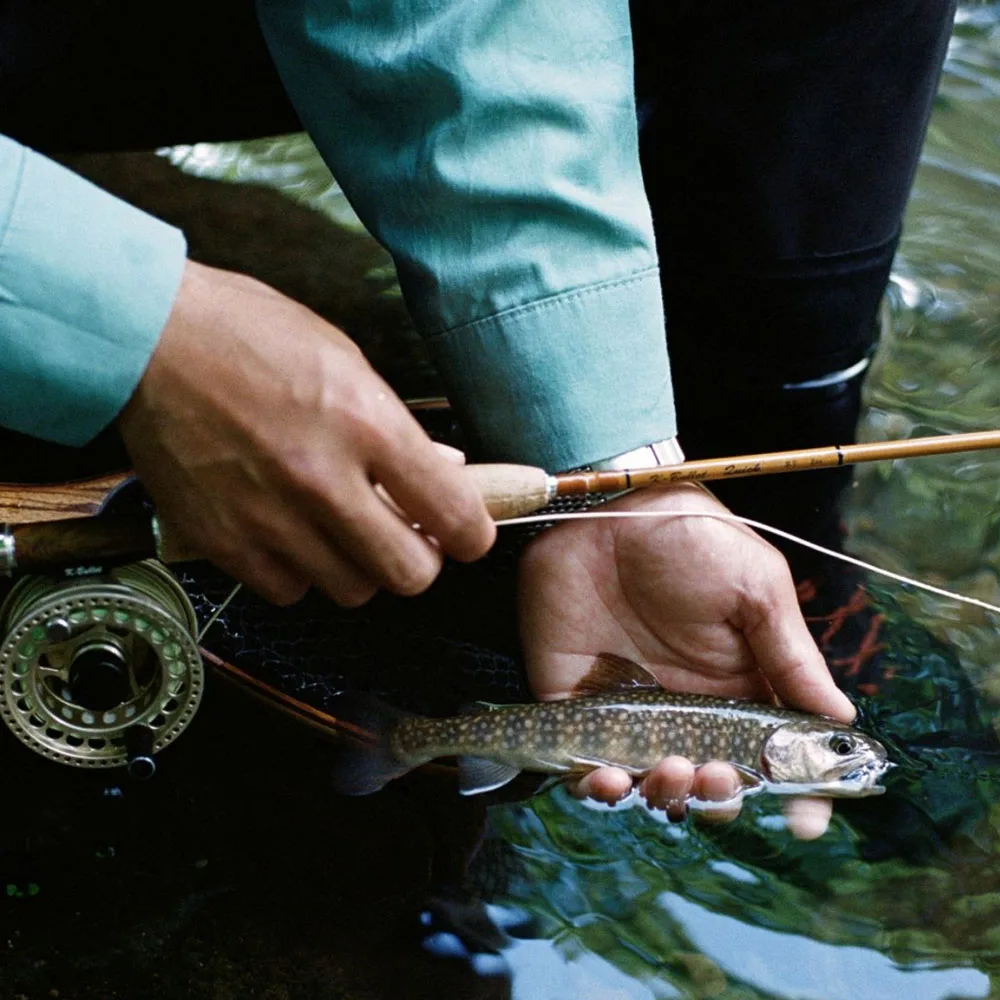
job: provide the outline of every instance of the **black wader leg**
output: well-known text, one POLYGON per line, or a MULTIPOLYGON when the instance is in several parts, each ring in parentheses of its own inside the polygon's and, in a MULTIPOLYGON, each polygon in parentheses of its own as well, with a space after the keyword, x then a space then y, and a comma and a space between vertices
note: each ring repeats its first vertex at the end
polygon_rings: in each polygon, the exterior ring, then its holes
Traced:
POLYGON ((0 132, 44 153, 61 153, 151 149, 162 145, 251 138, 302 129, 282 87, 257 24, 254 0, 171 0, 165 3, 127 3, 113 0, 0 0, 0 132))
MULTIPOLYGON (((877 341, 877 318, 955 12, 953 0, 768 0, 755 4, 633 1, 643 168, 657 232, 682 446, 690 458, 786 449, 854 440, 864 362, 877 341)), ((817 536, 828 536, 837 522, 835 499, 850 473, 837 471, 722 483, 716 492, 739 512, 817 536)))

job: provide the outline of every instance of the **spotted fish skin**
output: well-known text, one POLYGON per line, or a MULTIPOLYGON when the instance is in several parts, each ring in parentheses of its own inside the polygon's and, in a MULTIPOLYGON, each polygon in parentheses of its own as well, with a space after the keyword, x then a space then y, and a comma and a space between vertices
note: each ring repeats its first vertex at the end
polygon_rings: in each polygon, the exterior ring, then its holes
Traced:
POLYGON ((574 687, 575 697, 542 703, 503 706, 440 719, 407 715, 370 697, 348 696, 344 709, 356 732, 367 734, 362 747, 344 755, 334 774, 334 787, 346 794, 369 794, 411 770, 440 757, 458 757, 461 793, 468 795, 499 788, 524 770, 556 775, 578 774, 605 765, 617 766, 635 777, 645 774, 665 757, 682 756, 697 765, 713 760, 727 761, 742 771, 752 784, 772 790, 849 797, 880 794, 879 778, 891 767, 884 747, 869 736, 832 719, 742 700, 666 692, 647 669, 623 657, 603 652, 574 687))
POLYGON ((528 705, 508 706, 443 719, 406 717, 393 728, 388 739, 392 753, 399 762, 413 768, 441 756, 476 756, 522 769, 555 775, 610 763, 636 775, 644 773, 665 757, 678 754, 698 764, 721 759, 759 772, 763 750, 769 735, 790 722, 819 723, 825 731, 856 732, 846 725, 792 711, 738 700, 699 695, 677 695, 658 690, 636 690, 528 705))

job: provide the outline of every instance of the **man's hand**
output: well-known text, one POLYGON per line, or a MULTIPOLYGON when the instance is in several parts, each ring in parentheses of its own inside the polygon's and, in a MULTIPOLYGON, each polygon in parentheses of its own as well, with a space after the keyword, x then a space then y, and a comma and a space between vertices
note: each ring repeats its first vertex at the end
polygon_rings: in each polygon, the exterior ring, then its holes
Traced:
MULTIPOLYGON (((648 668, 666 690, 772 701, 776 694, 785 705, 850 722, 856 711, 835 685, 801 615, 787 564, 779 552, 746 526, 705 517, 579 520, 555 527, 533 541, 522 558, 519 591, 521 629, 533 691, 543 700, 568 696, 600 651, 626 656, 648 668)), ((717 802, 735 798, 743 784, 731 766, 714 761, 696 769, 690 762, 674 756, 660 763, 640 782, 640 790, 650 804, 681 816, 688 797, 717 802)), ((669 510, 725 512, 725 508, 698 486, 681 485, 643 490, 606 505, 602 510, 669 510)), ((607 767, 591 772, 574 788, 578 794, 613 803, 629 792, 633 781, 624 770, 607 767)), ((830 814, 830 800, 799 799, 789 809, 789 822, 797 836, 818 836, 825 830, 830 814)), ((738 800, 727 815, 739 812, 738 800)))
POLYGON ((152 494, 160 518, 195 549, 275 603, 292 603, 313 583, 342 605, 359 606, 380 587, 406 596, 427 589, 440 570, 443 553, 465 561, 483 556, 496 533, 471 476, 437 449, 395 395, 346 336, 311 311, 253 279, 188 262, 178 299, 142 381, 117 422, 139 477, 152 494), (395 504, 379 496, 378 483, 395 504))

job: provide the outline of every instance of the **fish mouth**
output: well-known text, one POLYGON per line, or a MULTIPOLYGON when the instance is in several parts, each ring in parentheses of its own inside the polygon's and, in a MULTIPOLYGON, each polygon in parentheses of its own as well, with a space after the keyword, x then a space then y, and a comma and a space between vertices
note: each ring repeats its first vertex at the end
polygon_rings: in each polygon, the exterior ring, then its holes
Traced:
POLYGON ((831 783, 831 789, 827 794, 848 797, 864 797, 884 794, 886 789, 878 783, 883 776, 897 765, 887 760, 873 760, 865 763, 847 772, 837 780, 831 783))
POLYGON ((773 793, 793 795, 817 795, 833 798, 854 798, 869 797, 884 794, 887 789, 878 783, 881 778, 896 765, 886 760, 876 760, 866 762, 847 771, 843 774, 825 781, 773 784, 768 788, 773 793))

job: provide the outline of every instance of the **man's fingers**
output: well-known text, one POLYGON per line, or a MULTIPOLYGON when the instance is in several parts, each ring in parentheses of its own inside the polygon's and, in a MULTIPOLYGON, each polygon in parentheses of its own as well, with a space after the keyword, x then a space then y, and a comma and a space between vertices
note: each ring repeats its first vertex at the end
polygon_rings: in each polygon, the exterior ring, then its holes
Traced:
POLYGON ((360 483, 352 499, 354 516, 350 519, 331 519, 326 528, 329 535, 379 586, 399 595, 410 596, 423 592, 433 583, 443 564, 440 550, 388 505, 372 487, 360 483))
POLYGON ((347 560, 378 587, 406 596, 417 595, 429 587, 441 569, 442 556, 439 548, 413 527, 412 520, 381 485, 370 482, 362 469, 355 467, 335 477, 332 470, 323 465, 313 466, 303 462, 288 479, 294 490, 282 503, 280 520, 268 531, 272 550, 288 551, 289 559, 310 567, 315 583, 334 596, 343 568, 338 561, 335 572, 323 572, 323 562, 336 553, 347 560), (284 537, 280 533, 282 523, 286 529, 284 537))
POLYGON ((272 603, 286 605, 299 600, 311 585, 315 585, 336 603, 344 607, 358 607, 370 600, 378 591, 378 586, 347 556, 335 548, 318 540, 316 542, 280 552, 260 552, 250 559, 228 560, 224 558, 212 559, 222 568, 238 579, 246 581, 250 587, 272 603))
MULTIPOLYGON (((690 802, 699 822, 724 823, 734 821, 740 814, 745 787, 739 773, 725 761, 713 761, 696 768, 692 762, 679 756, 671 756, 659 762, 638 784, 638 789, 649 807, 665 811, 671 820, 680 821, 686 816, 690 802)), ((789 831, 799 840, 812 840, 821 837, 828 828, 832 813, 832 801, 828 798, 794 795, 783 802, 783 810, 789 831)), ((578 799, 591 799, 611 805, 621 801, 633 789, 633 779, 626 770, 607 766, 593 770, 579 779, 567 783, 568 790, 578 799)))
POLYGON ((215 564, 225 572, 244 583, 270 603, 282 606, 294 604, 304 596, 310 585, 310 579, 285 561, 262 550, 251 555, 223 550, 216 553, 207 553, 215 564))
POLYGON ((696 771, 692 762, 679 756, 671 756, 658 763, 640 783, 640 791, 650 807, 666 811, 671 819, 679 820, 683 818, 687 809, 686 803, 692 792, 696 771))
POLYGON ((783 574, 769 573, 761 582, 755 598, 757 604, 755 619, 745 633, 759 667, 778 696, 785 704, 802 710, 830 716, 843 722, 851 722, 857 713, 855 707, 836 685, 822 656, 807 627, 798 604, 791 578, 786 569, 783 574))
POLYGON ((346 553, 319 533, 307 533, 299 525, 294 542, 283 547, 276 556, 293 565, 295 569, 308 579, 336 603, 344 607, 359 607, 372 598, 378 591, 378 584, 346 553))
POLYGON ((632 790, 632 778, 624 769, 613 767, 602 767, 588 773, 578 780, 567 782, 567 788, 576 798, 583 799, 589 798, 612 805, 624 798, 632 790))
POLYGON ((445 457, 414 422, 409 434, 402 435, 387 455, 376 458, 372 473, 413 522, 419 523, 423 531, 438 540, 444 552, 458 560, 471 561, 482 557, 492 545, 496 535, 496 528, 486 509, 483 499, 470 473, 454 460, 454 456, 445 457))
POLYGON ((700 803, 696 814, 701 821, 719 823, 732 821, 739 815, 741 808, 741 795, 743 784, 737 771, 729 764, 719 761, 711 761, 699 768, 696 773, 692 796, 700 803))
MULTIPOLYGON (((738 772, 726 763, 715 761, 696 768, 691 761, 679 756, 671 756, 659 762, 637 785, 649 808, 664 810, 672 820, 682 820, 687 813, 689 799, 697 799, 702 803, 698 815, 711 821, 725 822, 737 817, 740 811, 739 794, 743 787, 738 772), (713 807, 710 803, 725 803, 724 807, 713 807)), ((609 804, 617 803, 631 791, 634 781, 625 769, 602 766, 569 785, 570 792, 579 798, 590 798, 609 804)))
POLYGON ((309 581, 283 566, 276 560, 272 560, 269 566, 260 568, 250 579, 249 586, 268 602, 278 606, 289 606, 296 603, 303 598, 309 589, 309 581))
MULTIPOLYGON (((466 465, 466 458, 464 452, 451 446, 438 442, 433 442, 434 448, 441 457, 453 465, 462 466, 466 465)), ((381 483, 375 483, 374 489, 379 498, 384 503, 400 517, 405 520, 409 520, 406 513, 392 497, 381 483)))
POLYGON ((832 814, 833 803, 831 799, 811 796, 795 796, 787 800, 783 805, 783 811, 789 831, 799 840, 813 840, 822 836, 827 830, 832 814))
POLYGON ((462 466, 466 464, 466 457, 464 452, 459 449, 440 442, 433 442, 433 446, 440 456, 452 464, 462 466))

